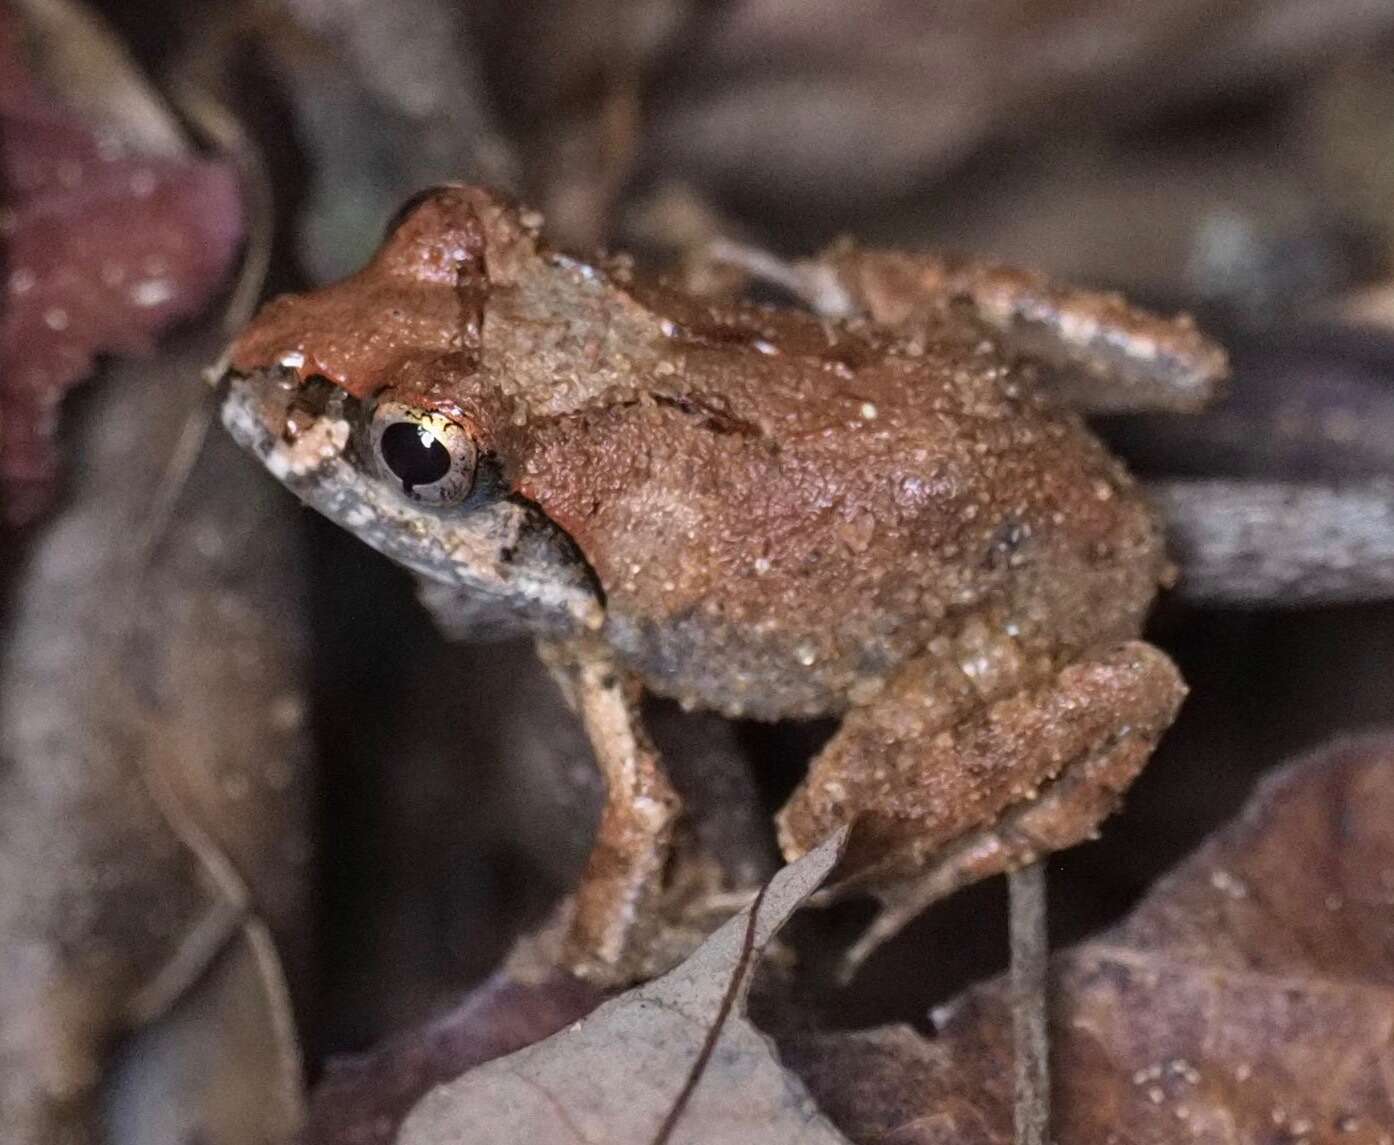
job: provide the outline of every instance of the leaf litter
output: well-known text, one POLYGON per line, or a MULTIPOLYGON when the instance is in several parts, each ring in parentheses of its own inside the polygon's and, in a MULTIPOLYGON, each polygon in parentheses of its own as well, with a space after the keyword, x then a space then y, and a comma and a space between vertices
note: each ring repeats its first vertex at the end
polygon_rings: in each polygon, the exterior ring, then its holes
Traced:
POLYGON ((745 1017, 745 1002, 760 954, 798 907, 818 888, 836 864, 847 836, 844 829, 777 874, 751 905, 730 919, 678 968, 608 1002, 575 1025, 535 1045, 489 1063, 428 1094, 407 1119, 398 1139, 403 1145, 443 1145, 484 1140, 532 1141, 571 1145, 602 1142, 662 1145, 761 1142, 770 1145, 846 1145, 847 1139, 824 1118, 800 1083, 781 1066, 773 1044, 745 1017))
MULTIPOLYGON (((1394 814, 1394 734, 1341 740, 1279 770, 1261 785, 1244 812, 1162 880, 1120 926, 1055 956, 1053 960, 1053 1064, 1059 1145, 1270 1142, 1387 1145, 1394 1136, 1394 814)), ((939 1036, 930 1040, 902 1025, 844 1034, 791 1029, 776 1034, 786 1061, 851 1139, 879 1145, 1003 1145, 1012 1140, 1008 988, 995 979, 935 1013, 939 1036)))
MULTIPOLYGON (((1052 958, 1053 1069, 1059 1145, 1287 1142, 1389 1145, 1394 1136, 1394 904, 1394 732, 1337 741, 1281 769, 1260 786, 1244 812, 1177 867, 1119 925, 1052 958)), ((804 861, 780 875, 758 906, 737 916, 669 976, 619 996, 545 1041, 479 1066, 485 1053, 585 1013, 598 999, 575 984, 490 982, 448 1019, 399 1036, 390 1054, 332 1067, 311 1108, 312 1144, 435 1145, 476 1140, 652 1142, 671 1124, 671 1141, 846 1141, 870 1145, 1004 1145, 1012 1140, 1011 1020, 1006 978, 975 986, 935 1012, 936 1037, 899 1024, 854 1031, 819 1028, 816 1004, 785 974, 761 976, 757 1029, 744 1014, 754 960, 795 899, 818 885, 804 861), (421 1100, 396 1136, 413 1084, 421 1100)))
POLYGON ((58 483, 58 413, 62 396, 93 371, 97 355, 149 355, 157 334, 203 309, 228 275, 242 235, 242 208, 235 170, 224 160, 147 150, 151 137, 163 138, 164 113, 145 96, 143 81, 110 63, 111 49, 96 36, 47 55, 28 49, 43 29, 26 25, 12 9, 0 5, 0 208, 0 248, 6 273, 0 327, 0 518, 12 526, 33 522, 52 502, 58 483), (110 106, 128 111, 128 120, 92 123, 50 94, 50 90, 90 94, 87 72, 95 70, 111 81, 110 106))

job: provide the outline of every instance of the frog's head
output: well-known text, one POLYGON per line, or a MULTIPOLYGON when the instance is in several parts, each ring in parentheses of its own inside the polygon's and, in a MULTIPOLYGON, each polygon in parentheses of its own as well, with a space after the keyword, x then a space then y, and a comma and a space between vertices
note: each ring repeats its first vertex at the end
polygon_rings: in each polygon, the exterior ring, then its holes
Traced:
POLYGON ((599 625, 601 613, 593 576, 568 539, 536 507, 509 493, 499 479, 491 452, 500 410, 470 396, 478 362, 484 301, 493 285, 505 284, 536 256, 536 220, 482 188, 446 187, 427 192, 404 207, 375 258, 355 276, 317 291, 273 299, 236 339, 225 358, 223 422, 234 437, 305 502, 427 581, 446 618, 489 624, 517 618, 534 630, 558 632, 599 625))

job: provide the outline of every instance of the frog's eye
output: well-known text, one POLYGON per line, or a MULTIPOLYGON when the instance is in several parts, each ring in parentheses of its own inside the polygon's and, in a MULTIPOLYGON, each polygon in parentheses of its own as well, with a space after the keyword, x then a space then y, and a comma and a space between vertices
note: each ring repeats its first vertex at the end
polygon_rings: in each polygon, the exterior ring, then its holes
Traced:
POLYGON ((378 405, 373 414, 370 437, 374 458, 384 476, 400 482, 404 495, 416 501, 437 505, 455 504, 467 497, 473 485, 477 458, 477 449, 465 430, 443 415, 388 401, 378 405))

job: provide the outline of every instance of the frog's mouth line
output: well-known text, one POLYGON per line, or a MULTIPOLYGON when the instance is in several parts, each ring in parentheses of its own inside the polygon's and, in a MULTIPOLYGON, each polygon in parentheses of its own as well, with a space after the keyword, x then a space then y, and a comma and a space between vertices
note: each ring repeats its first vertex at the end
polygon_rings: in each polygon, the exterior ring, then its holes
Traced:
POLYGON ((288 441, 282 433, 292 391, 271 371, 242 376, 230 374, 223 378, 222 422, 233 438, 304 502, 391 559, 433 584, 481 598, 471 603, 475 612, 511 613, 529 629, 558 633, 599 626, 604 612, 592 586, 590 570, 547 529, 539 529, 535 509, 505 498, 455 514, 441 514, 405 500, 396 489, 355 463, 351 447, 352 425, 333 403, 288 441))

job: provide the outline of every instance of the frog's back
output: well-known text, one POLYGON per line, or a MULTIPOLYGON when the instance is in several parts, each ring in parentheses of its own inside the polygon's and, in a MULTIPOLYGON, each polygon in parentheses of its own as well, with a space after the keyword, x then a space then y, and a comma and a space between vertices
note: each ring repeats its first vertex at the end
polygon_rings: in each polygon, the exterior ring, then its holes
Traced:
MULTIPOLYGON (((574 540, 604 592, 607 636, 654 689, 705 706, 772 717, 837 711, 971 615, 985 617, 1059 652, 1135 632, 1164 565, 1158 531, 1122 470, 1071 415, 1042 404, 1023 368, 951 313, 914 344, 867 325, 828 323, 798 312, 712 303, 641 283, 621 260, 598 266, 548 251, 538 240, 538 220, 479 188, 445 188, 427 197, 396 229, 370 264, 344 283, 270 303, 231 349, 231 362, 241 373, 276 368, 303 384, 324 379, 368 409, 382 398, 451 419, 482 456, 497 458, 504 480, 574 540)), ((442 561, 454 564, 450 517, 418 515, 404 536, 441 534, 442 561)), ((506 594, 511 550, 485 537, 492 579, 506 594)))
POLYGON ((942 337, 917 345, 878 342, 876 332, 748 309, 739 323, 722 323, 719 337, 678 323, 646 386, 533 427, 517 469, 518 485, 575 539, 605 589, 608 637, 655 689, 699 705, 770 717, 837 711, 970 615, 984 616, 1060 652, 1135 634, 1165 566, 1159 532, 1125 472, 1073 415, 1048 405, 1022 366, 1009 363, 975 331, 946 324, 942 337))

